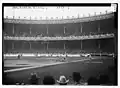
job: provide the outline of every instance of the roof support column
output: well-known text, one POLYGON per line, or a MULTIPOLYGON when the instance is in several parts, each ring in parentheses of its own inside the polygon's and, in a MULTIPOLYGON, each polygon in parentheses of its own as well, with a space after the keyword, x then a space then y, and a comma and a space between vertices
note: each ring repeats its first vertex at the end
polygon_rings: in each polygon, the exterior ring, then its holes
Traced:
POLYGON ((81 42, 81 51, 83 48, 82 43, 82 39, 81 42))
POLYGON ((14 22, 13 24, 13 36, 14 34, 14 22))
POLYGON ((83 27, 82 22, 81 25, 81 32, 82 34, 83 27))
POLYGON ((12 49, 14 49, 14 42, 12 42, 12 49))

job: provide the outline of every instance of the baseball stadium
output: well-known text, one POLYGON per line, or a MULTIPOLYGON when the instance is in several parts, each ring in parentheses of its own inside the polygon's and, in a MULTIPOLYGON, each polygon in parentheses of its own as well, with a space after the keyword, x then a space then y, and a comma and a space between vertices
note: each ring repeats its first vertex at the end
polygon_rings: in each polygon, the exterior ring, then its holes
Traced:
MULTIPOLYGON (((62 9, 63 13, 59 15, 63 18, 55 17, 57 18, 51 17, 52 18, 46 17, 44 20, 42 17, 33 19, 32 16, 28 18, 20 16, 25 13, 19 11, 24 8, 19 8, 14 9, 12 17, 9 16, 9 14, 10 10, 8 11, 4 8, 10 8, 4 6, 3 29, 3 60, 2 58, 3 64, 3 85, 117 85, 117 62, 116 64, 117 56, 117 30, 116 23, 117 11, 108 11, 106 10, 102 12, 91 14, 81 16, 76 14, 65 18, 62 16, 66 8, 69 10, 72 8, 62 7, 55 7, 58 11, 62 9), (15 17, 15 10, 20 12, 19 17, 15 17)), ((43 13, 48 10, 49 12, 49 8, 45 9, 44 10, 43 6, 41 12, 43 13)), ((34 9, 32 14, 36 15, 38 13, 34 13, 34 9)), ((55 15, 58 12, 54 12, 55 15)), ((71 15, 69 13, 65 15, 71 15)))

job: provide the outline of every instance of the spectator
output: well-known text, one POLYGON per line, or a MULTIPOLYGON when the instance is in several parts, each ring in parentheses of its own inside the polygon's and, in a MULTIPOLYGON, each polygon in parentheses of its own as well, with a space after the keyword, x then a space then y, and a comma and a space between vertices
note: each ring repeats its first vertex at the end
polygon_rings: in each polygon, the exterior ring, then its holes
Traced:
POLYGON ((21 85, 25 85, 25 83, 21 83, 21 85))
POLYGON ((81 78, 82 78, 79 72, 73 72, 72 77, 73 75, 73 81, 77 83, 75 84, 78 84, 81 78))
POLYGON ((16 85, 25 85, 25 83, 16 83, 16 85))
POLYGON ((88 80, 88 85, 99 85, 99 83, 98 79, 94 77, 90 77, 88 80))
POLYGON ((102 85, 106 85, 107 84, 109 79, 107 75, 100 75, 99 80, 100 84, 102 85))
POLYGON ((51 76, 45 76, 43 80, 43 84, 46 85, 54 85, 55 83, 55 79, 51 76))
POLYGON ((39 78, 36 73, 31 73, 31 76, 29 80, 30 80, 30 84, 37 85, 38 84, 38 80, 39 78))
POLYGON ((69 83, 69 78, 67 81, 65 76, 60 76, 59 80, 56 81, 61 85, 67 85, 68 81, 69 83))
POLYGON ((20 83, 16 83, 16 85, 20 85, 20 83))
POLYGON ((6 73, 4 73, 3 76, 3 84, 6 85, 14 85, 15 84, 15 80, 11 77, 8 77, 10 76, 6 73))

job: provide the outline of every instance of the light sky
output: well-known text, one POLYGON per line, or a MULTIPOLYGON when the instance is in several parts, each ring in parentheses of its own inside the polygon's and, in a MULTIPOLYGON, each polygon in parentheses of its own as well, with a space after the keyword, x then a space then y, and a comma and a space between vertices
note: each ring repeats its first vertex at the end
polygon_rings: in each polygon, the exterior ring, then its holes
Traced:
POLYGON ((95 14, 100 14, 100 12, 104 14, 106 10, 109 12, 113 12, 115 8, 116 7, 112 6, 110 7, 66 7, 62 8, 64 7, 59 8, 55 7, 13 7, 15 8, 11 7, 4 7, 4 17, 8 16, 9 18, 13 18, 14 15, 16 17, 14 18, 19 18, 19 17, 23 19, 23 18, 26 19, 30 19, 30 15, 31 17, 31 19, 36 19, 34 18, 39 19, 40 19, 41 16, 43 20, 44 18, 45 20, 47 16, 48 17, 47 19, 51 19, 49 18, 53 17, 53 19, 56 19, 57 16, 60 20, 63 16, 63 18, 67 18, 68 15, 70 19, 72 16, 77 17, 78 17, 79 14, 79 17, 82 17, 84 13, 84 16, 89 16, 89 14, 92 15, 94 15, 95 11, 97 13, 95 14))

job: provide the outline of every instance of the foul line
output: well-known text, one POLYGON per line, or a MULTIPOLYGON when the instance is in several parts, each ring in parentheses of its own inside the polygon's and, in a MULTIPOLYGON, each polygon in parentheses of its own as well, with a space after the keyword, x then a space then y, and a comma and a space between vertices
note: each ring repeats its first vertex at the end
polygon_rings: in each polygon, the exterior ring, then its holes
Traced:
POLYGON ((79 60, 68 62, 61 62, 57 63, 47 64, 40 66, 27 67, 23 68, 20 68, 8 70, 3 71, 6 73, 7 72, 12 72, 25 70, 36 68, 48 66, 52 66, 62 64, 70 63, 83 61, 87 60, 91 60, 89 59, 81 59, 83 60, 79 60))

